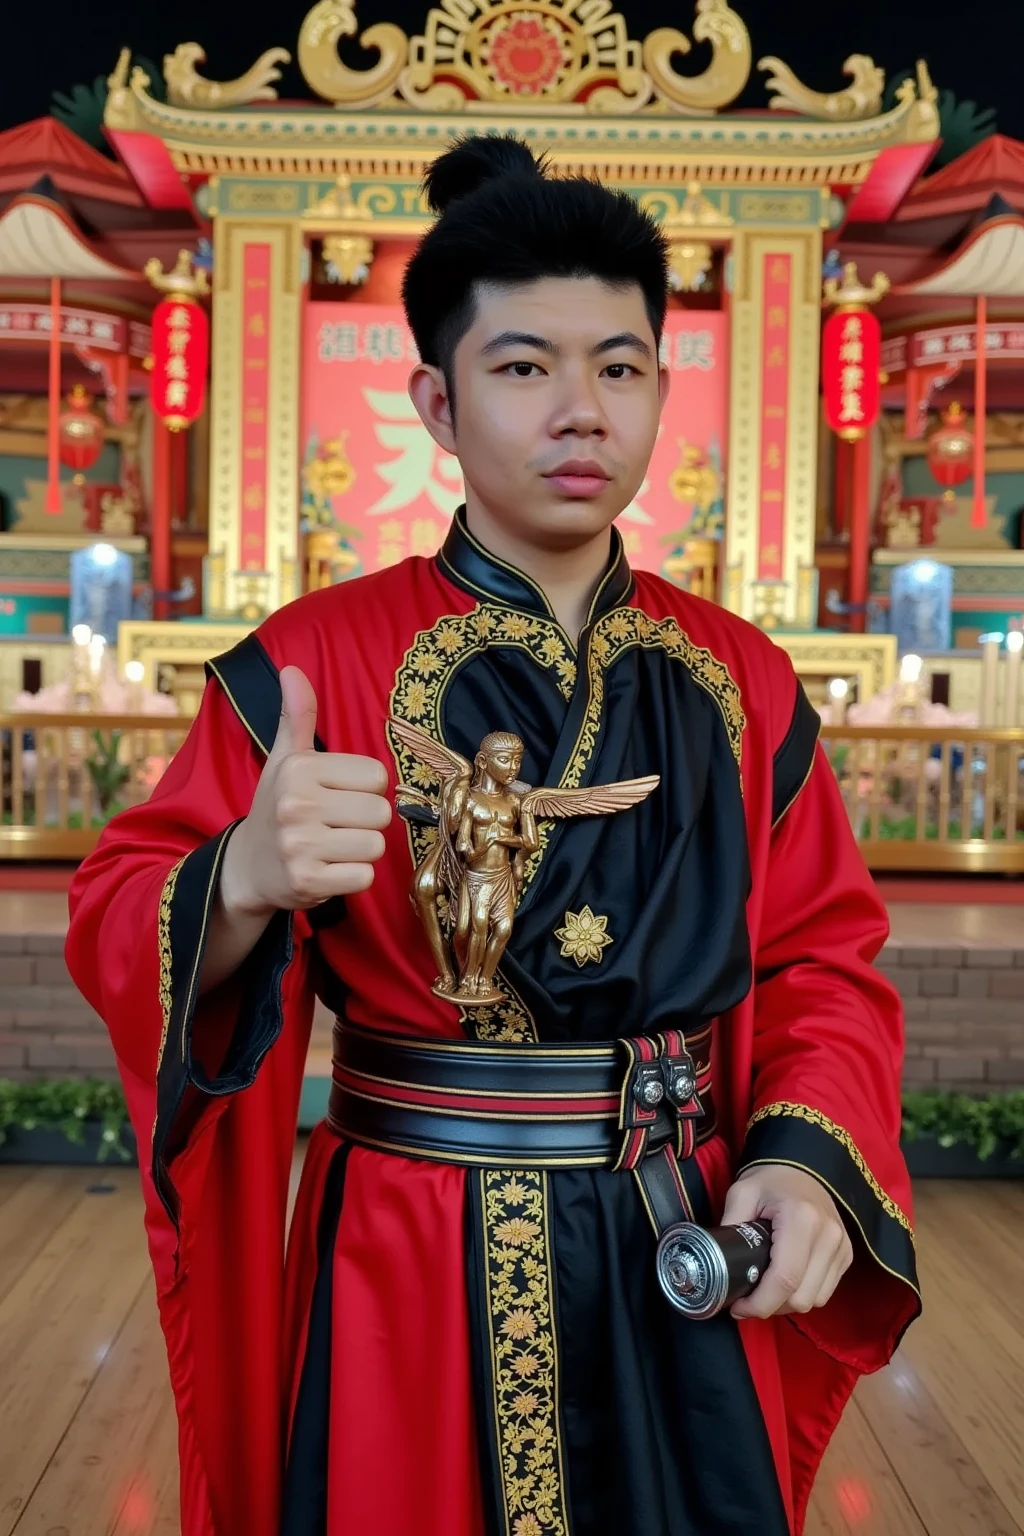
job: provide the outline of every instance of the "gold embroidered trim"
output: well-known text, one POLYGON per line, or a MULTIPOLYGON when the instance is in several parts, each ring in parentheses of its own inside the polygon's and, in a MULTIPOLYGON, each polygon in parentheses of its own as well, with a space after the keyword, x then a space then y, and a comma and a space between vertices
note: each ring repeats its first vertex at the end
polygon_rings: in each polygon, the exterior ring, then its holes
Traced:
POLYGON ((590 644, 588 678, 590 694, 583 724, 568 768, 561 782, 564 787, 579 788, 595 747, 604 699, 604 674, 625 650, 637 645, 651 650, 660 648, 683 663, 699 686, 713 698, 720 710, 737 767, 741 762, 743 733, 746 723, 740 692, 727 667, 708 650, 694 645, 674 618, 656 621, 637 608, 621 607, 609 611, 595 626, 590 644))
POLYGON ((506 1536, 568 1536, 558 1417, 558 1362, 554 1323, 548 1207, 548 1181, 545 1172, 488 1170, 480 1175, 486 1255, 486 1296, 489 1325, 498 1464, 500 1471, 506 1536))
POLYGON ((913 1228, 907 1216, 891 1197, 887 1194, 874 1176, 850 1133, 819 1110, 796 1102, 780 1101, 761 1107, 748 1122, 748 1132, 754 1125, 769 1118, 788 1117, 798 1118, 819 1128, 842 1144, 879 1203, 888 1215, 904 1228, 913 1242, 913 1228))
POLYGON ((178 876, 185 861, 183 857, 171 870, 162 888, 158 909, 159 999, 162 1016, 162 1025, 157 1062, 157 1074, 162 1064, 169 1030, 173 1001, 172 954, 170 927, 173 900, 178 876))

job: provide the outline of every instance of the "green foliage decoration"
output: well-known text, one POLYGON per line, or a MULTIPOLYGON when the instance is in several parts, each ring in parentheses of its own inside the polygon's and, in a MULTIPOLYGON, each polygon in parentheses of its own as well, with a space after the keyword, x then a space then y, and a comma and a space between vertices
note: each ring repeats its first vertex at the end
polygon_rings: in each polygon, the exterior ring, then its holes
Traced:
MULTIPOLYGON (((994 108, 979 108, 974 101, 958 99, 952 90, 944 89, 939 92, 938 108, 939 112, 941 144, 929 167, 929 171, 939 170, 997 131, 996 112, 994 108)), ((906 79, 916 79, 916 70, 906 69, 893 75, 888 81, 883 102, 883 110, 891 110, 896 101, 896 90, 906 79)))
POLYGON ((98 1161, 107 1161, 115 1157, 129 1162, 133 1150, 125 1137, 130 1128, 123 1091, 119 1083, 92 1078, 79 1080, 61 1079, 22 1083, 0 1078, 0 1146, 7 1140, 11 1131, 49 1130, 61 1132, 71 1143, 84 1144, 86 1125, 99 1123, 100 1129, 98 1161))
POLYGON ((942 1148, 963 1145, 973 1150, 982 1162, 1002 1149, 1014 1158, 1024 1158, 1024 1090, 976 1097, 965 1094, 936 1091, 913 1091, 903 1095, 903 1141, 913 1141, 924 1135, 932 1135, 942 1148))
MULTIPOLYGON (((94 77, 91 84, 75 84, 68 92, 56 91, 51 94, 51 114, 93 148, 110 156, 111 150, 103 130, 104 113, 109 89, 106 75, 94 77)), ((143 57, 135 57, 131 64, 141 66, 149 78, 148 94, 155 100, 165 100, 166 94, 162 73, 153 63, 143 57)))

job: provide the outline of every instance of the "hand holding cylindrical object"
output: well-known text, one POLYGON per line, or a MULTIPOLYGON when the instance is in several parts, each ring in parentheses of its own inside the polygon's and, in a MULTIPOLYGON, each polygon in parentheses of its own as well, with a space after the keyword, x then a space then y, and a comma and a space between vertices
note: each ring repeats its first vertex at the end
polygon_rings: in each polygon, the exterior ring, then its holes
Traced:
POLYGON ((768 1267, 771 1248, 771 1227, 765 1222, 756 1221, 707 1229, 692 1223, 678 1223, 666 1229, 659 1243, 656 1261, 659 1284, 672 1306, 689 1317, 699 1320, 714 1316, 753 1290, 768 1267))

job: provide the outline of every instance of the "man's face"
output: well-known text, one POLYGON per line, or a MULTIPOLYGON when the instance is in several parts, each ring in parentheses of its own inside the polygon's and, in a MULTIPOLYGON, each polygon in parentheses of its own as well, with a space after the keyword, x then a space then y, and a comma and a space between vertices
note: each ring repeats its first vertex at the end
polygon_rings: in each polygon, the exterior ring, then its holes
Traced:
POLYGON ((454 426, 438 369, 417 368, 409 387, 434 440, 459 457, 471 513, 475 502, 496 526, 516 540, 551 550, 570 549, 602 533, 636 496, 650 461, 668 381, 667 371, 659 368, 655 340, 639 286, 613 288, 596 279, 549 278, 511 289, 479 287, 475 320, 457 347, 454 360, 455 412, 454 426))

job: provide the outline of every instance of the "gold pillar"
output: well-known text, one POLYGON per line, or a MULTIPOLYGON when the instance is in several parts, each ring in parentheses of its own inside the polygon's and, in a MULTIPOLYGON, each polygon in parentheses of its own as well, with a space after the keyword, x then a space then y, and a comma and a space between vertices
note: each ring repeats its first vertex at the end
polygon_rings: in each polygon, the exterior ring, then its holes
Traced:
POLYGON ((214 284, 211 407, 209 557, 218 567, 217 593, 227 615, 242 612, 254 622, 294 596, 299 556, 299 428, 303 234, 297 222, 218 217, 214 219, 214 284), (246 364, 265 367, 265 407, 246 418, 246 364), (265 307, 254 314, 245 291, 250 268, 259 272, 265 307), (255 336, 262 344, 263 362, 246 356, 255 336), (254 459, 258 459, 263 494, 257 495, 252 479, 254 459), (254 440, 254 417, 261 416, 262 439, 254 440))
POLYGON ((819 230, 748 232, 738 228, 733 234, 732 263, 729 459, 723 601, 727 607, 751 620, 766 612, 777 626, 814 626, 814 538, 817 459, 820 310, 821 235, 819 230), (782 543, 776 575, 765 581, 762 561, 763 476, 766 446, 763 413, 766 323, 764 304, 766 262, 782 256, 789 287, 785 326, 780 337, 786 360, 782 543))

